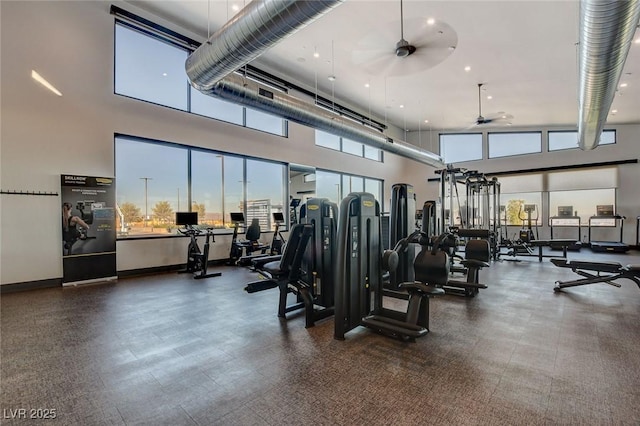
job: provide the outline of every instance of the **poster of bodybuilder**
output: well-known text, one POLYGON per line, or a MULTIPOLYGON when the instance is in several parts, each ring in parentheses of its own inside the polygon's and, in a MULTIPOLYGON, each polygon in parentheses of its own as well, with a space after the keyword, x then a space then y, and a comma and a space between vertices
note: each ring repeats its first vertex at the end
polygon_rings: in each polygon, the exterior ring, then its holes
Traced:
POLYGON ((61 175, 61 218, 63 257, 63 284, 112 279, 116 277, 116 234, 115 211, 115 179, 111 178, 71 175, 61 175))

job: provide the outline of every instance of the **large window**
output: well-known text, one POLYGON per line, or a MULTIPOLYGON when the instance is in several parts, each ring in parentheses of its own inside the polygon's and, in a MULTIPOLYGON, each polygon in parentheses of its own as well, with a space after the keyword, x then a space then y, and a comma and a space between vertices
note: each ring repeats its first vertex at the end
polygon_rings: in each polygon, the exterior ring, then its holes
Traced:
POLYGON ((445 163, 451 164, 461 162, 476 160, 480 160, 483 158, 482 137, 482 133, 475 133, 471 134, 440 134, 440 154, 443 158, 445 163))
POLYGON ((183 110, 187 110, 188 80, 183 67, 189 52, 121 25, 115 25, 115 92, 124 95, 183 110))
POLYGON ((367 192, 372 193, 382 208, 383 204, 382 199, 383 184, 382 180, 347 174, 338 173, 321 170, 316 170, 316 193, 319 198, 327 198, 339 205, 343 198, 352 192, 367 192))
POLYGON ((316 129, 315 132, 315 141, 316 145, 350 154, 380 162, 383 162, 383 157, 382 150, 368 145, 345 138, 344 138, 316 129))
POLYGON ((500 203, 503 207, 500 213, 503 224, 506 218, 506 225, 517 226, 526 226, 527 214, 525 210, 525 205, 535 205, 534 210, 532 212, 532 226, 543 226, 543 214, 544 208, 542 199, 542 195, 544 188, 544 176, 541 172, 533 174, 500 177, 501 191, 500 203))
POLYGON ((488 133, 488 142, 489 158, 494 158, 533 153, 540 153, 542 149, 542 142, 541 132, 525 132, 515 133, 488 133))
POLYGON ((244 108, 240 105, 223 100, 210 96, 205 95, 192 87, 190 92, 191 100, 191 112, 201 115, 239 125, 243 125, 244 121, 244 108))
POLYGON ((282 164, 159 142, 118 135, 115 140, 116 153, 117 203, 120 236, 157 236, 175 234, 175 211, 198 211, 199 224, 223 229, 231 227, 230 212, 244 212, 247 220, 258 217, 264 230, 272 228, 272 212, 281 212, 285 203, 286 184, 285 173, 286 167, 282 164))
POLYGON ((280 164, 267 162, 256 160, 246 160, 247 192, 246 217, 249 224, 253 218, 259 218, 261 229, 275 229, 272 212, 283 212, 283 201, 285 197, 285 193, 283 183, 285 180, 285 168, 280 164))
POLYGON ((185 69, 185 62, 191 51, 174 45, 159 35, 155 37, 120 23, 115 24, 115 63, 114 84, 116 93, 138 99, 178 109, 281 136, 287 136, 287 123, 284 119, 205 95, 196 90, 189 85, 185 69))
POLYGON ((565 212, 570 207, 574 216, 579 216, 581 225, 588 225, 589 217, 596 215, 596 205, 613 205, 615 211, 615 190, 618 184, 618 172, 616 167, 604 167, 585 170, 575 170, 554 172, 548 174, 548 181, 550 212, 550 216, 559 215, 558 207, 564 207, 565 212))
MULTIPOLYGON (((548 150, 551 151, 578 148, 578 131, 548 131, 548 150)), ((616 143, 616 130, 604 130, 601 135, 599 145, 614 144, 616 143)))

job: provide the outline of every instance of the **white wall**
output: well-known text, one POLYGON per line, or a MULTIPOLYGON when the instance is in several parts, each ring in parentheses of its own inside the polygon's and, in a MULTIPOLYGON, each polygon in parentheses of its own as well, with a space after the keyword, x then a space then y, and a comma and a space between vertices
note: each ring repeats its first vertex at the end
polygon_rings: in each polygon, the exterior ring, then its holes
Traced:
MULTIPOLYGON (((100 1, 47 2, 1 1, 1 108, 0 183, 2 189, 60 192, 60 173, 100 176, 114 176, 114 132, 249 155, 382 179, 386 195, 393 183, 410 179, 421 180, 427 167, 386 152, 383 164, 318 147, 314 143, 314 130, 290 123, 287 139, 113 94, 113 60, 114 18, 109 12, 110 5, 115 3, 131 11, 130 4, 100 1), (62 97, 55 96, 30 78, 31 69, 37 70, 63 93, 62 97)), ((0 282, 4 284, 58 278, 62 276, 60 214, 60 197, 47 197, 2 195, 0 223, 0 282)), ((184 263, 187 241, 183 237, 134 241, 117 241, 117 262, 119 271, 184 263)), ((212 247, 210 258, 219 260, 228 256, 230 236, 220 236, 212 247)), ((264 240, 272 237, 265 233, 264 240)))
MULTIPOLYGON (((544 167, 557 167, 624 160, 640 159, 640 125, 634 123, 628 125, 613 125, 605 127, 617 130, 617 143, 612 145, 602 145, 591 151, 584 151, 576 149, 547 152, 545 144, 547 130, 566 130, 561 128, 527 129, 509 128, 509 131, 532 130, 543 130, 543 152, 541 153, 457 163, 454 166, 475 170, 489 174, 496 172, 532 169, 544 167)), ((618 188, 616 194, 617 213, 626 217, 623 241, 629 244, 636 244, 636 217, 640 215, 640 164, 626 164, 618 166, 618 188)), ((615 241, 619 239, 619 230, 606 229, 598 229, 598 238, 615 241)), ((419 188, 434 197, 438 197, 438 186, 435 182, 419 188)), ((549 238, 548 222, 545 215, 544 225, 540 230, 540 238, 549 238)), ((413 143, 417 143, 418 133, 414 131, 408 139, 413 143)), ((485 130, 483 138, 485 157, 487 152, 487 133, 485 130)), ((435 153, 439 150, 439 142, 434 142, 435 153)), ((583 236, 587 235, 587 230, 583 229, 583 236)), ((515 230, 510 230, 509 234, 513 234, 515 230)), ((435 135, 434 140, 438 141, 435 135)))

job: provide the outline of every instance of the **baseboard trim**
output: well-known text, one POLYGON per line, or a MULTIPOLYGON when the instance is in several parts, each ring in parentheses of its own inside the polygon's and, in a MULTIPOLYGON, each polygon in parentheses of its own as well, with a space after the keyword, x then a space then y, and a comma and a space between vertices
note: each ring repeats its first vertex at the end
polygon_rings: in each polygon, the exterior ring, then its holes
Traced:
POLYGON ((0 294, 10 293, 24 291, 40 289, 48 288, 61 287, 62 285, 62 277, 58 278, 23 282, 0 285, 0 294))
MULTIPOLYGON (((176 272, 186 267, 184 264, 178 264, 176 265, 170 265, 154 267, 134 269, 121 271, 118 271, 118 278, 127 278, 139 276, 150 275, 164 273, 169 273, 176 272)), ((208 267, 222 266, 227 264, 228 259, 222 259, 220 260, 210 260, 208 263, 208 267)))

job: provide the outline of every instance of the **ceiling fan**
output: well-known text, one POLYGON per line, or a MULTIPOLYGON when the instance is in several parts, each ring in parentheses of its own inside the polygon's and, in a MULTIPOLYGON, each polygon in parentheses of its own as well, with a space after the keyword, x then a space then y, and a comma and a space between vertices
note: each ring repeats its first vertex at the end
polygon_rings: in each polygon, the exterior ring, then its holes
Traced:
POLYGON ((482 115, 482 102, 481 91, 484 83, 478 83, 478 99, 479 113, 477 117, 473 126, 485 125, 491 123, 507 125, 512 124, 508 121, 514 118, 513 116, 504 112, 498 112, 486 117, 482 115))
POLYGON ((456 32, 447 23, 423 17, 404 19, 403 1, 400 0, 400 40, 393 44, 390 40, 397 40, 398 21, 395 21, 380 25, 356 42, 356 45, 352 51, 352 62, 374 75, 394 76, 399 75, 408 75, 429 69, 442 62, 454 52, 458 41, 456 32), (405 29, 407 36, 405 40, 405 29))

